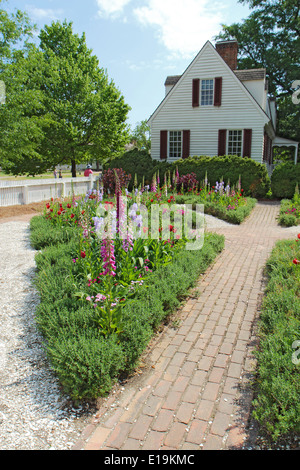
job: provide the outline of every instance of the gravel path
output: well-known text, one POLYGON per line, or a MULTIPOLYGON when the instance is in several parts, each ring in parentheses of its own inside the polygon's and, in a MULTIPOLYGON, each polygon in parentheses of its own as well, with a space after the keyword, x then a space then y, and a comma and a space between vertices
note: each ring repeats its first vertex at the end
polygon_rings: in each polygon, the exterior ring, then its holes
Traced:
MULTIPOLYGON (((74 409, 71 405, 67 397, 61 395, 59 383, 50 368, 42 345, 43 339, 36 328, 34 313, 39 301, 38 295, 34 288, 35 263, 34 259, 36 251, 31 248, 29 241, 29 217, 14 219, 0 220, 0 257, 1 261, 0 278, 0 450, 58 450, 71 449, 74 444, 92 418, 95 410, 89 409, 87 405, 74 409)), ((206 226, 217 227, 229 224, 210 216, 205 216, 206 226)))
POLYGON ((50 368, 42 346, 42 339, 36 328, 34 316, 35 308, 39 300, 32 283, 35 272, 35 264, 34 257, 36 252, 29 245, 29 227, 28 222, 9 222, 0 224, 0 258, 1 262, 0 275, 0 450, 63 450, 70 449, 91 418, 92 410, 82 407, 75 409, 71 406, 67 397, 61 396, 59 384, 50 368))

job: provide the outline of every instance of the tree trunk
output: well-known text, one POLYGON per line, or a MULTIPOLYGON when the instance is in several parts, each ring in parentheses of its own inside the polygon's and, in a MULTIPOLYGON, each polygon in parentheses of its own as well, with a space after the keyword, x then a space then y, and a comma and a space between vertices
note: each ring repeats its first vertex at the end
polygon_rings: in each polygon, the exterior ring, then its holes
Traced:
POLYGON ((72 173, 72 177, 74 177, 75 179, 76 175, 76 163, 74 159, 71 160, 71 164, 72 170, 71 169, 72 173))

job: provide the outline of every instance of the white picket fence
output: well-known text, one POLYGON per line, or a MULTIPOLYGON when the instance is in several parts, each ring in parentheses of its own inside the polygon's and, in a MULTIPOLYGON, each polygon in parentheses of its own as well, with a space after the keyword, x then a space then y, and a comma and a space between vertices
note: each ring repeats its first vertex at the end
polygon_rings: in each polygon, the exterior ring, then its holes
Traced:
POLYGON ((85 194, 88 190, 93 188, 94 181, 94 177, 92 174, 90 177, 53 179, 25 180, 14 181, 4 180, 0 180, 0 207, 27 204, 49 200, 51 197, 58 198, 71 196, 72 194, 77 195, 85 194))

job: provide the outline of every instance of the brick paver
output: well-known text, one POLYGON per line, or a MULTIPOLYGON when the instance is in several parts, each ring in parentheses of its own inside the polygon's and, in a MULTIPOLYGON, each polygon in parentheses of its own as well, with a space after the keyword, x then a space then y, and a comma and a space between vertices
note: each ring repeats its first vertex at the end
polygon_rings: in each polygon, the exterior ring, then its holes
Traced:
POLYGON ((168 449, 185 450, 206 449, 221 450, 241 448, 247 439, 247 425, 252 395, 250 381, 255 368, 253 353, 255 345, 255 323, 259 316, 259 309, 264 287, 263 271, 265 263, 276 241, 283 238, 294 238, 300 229, 296 227, 286 229, 278 226, 276 220, 280 204, 259 203, 245 222, 239 226, 227 226, 213 231, 225 234, 225 248, 215 262, 199 280, 197 288, 201 296, 187 300, 181 312, 181 322, 178 328, 167 327, 153 342, 152 347, 147 356, 147 365, 139 377, 135 377, 104 401, 93 421, 73 449, 163 450, 168 449))

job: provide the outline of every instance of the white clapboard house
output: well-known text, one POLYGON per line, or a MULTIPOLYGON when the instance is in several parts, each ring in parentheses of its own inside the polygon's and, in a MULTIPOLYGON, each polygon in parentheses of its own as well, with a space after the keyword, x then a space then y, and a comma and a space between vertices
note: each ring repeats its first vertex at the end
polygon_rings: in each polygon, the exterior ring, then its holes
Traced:
POLYGON ((217 42, 215 47, 208 40, 182 75, 167 77, 165 84, 165 97, 151 116, 148 122, 151 129, 151 154, 153 159, 173 161, 191 156, 206 155, 212 157, 218 155, 238 155, 242 157, 249 157, 272 168, 272 147, 277 146, 292 146, 296 148, 294 161, 297 161, 298 142, 276 137, 276 103, 274 98, 268 96, 268 82, 265 69, 237 70, 238 43, 234 40, 217 42))

